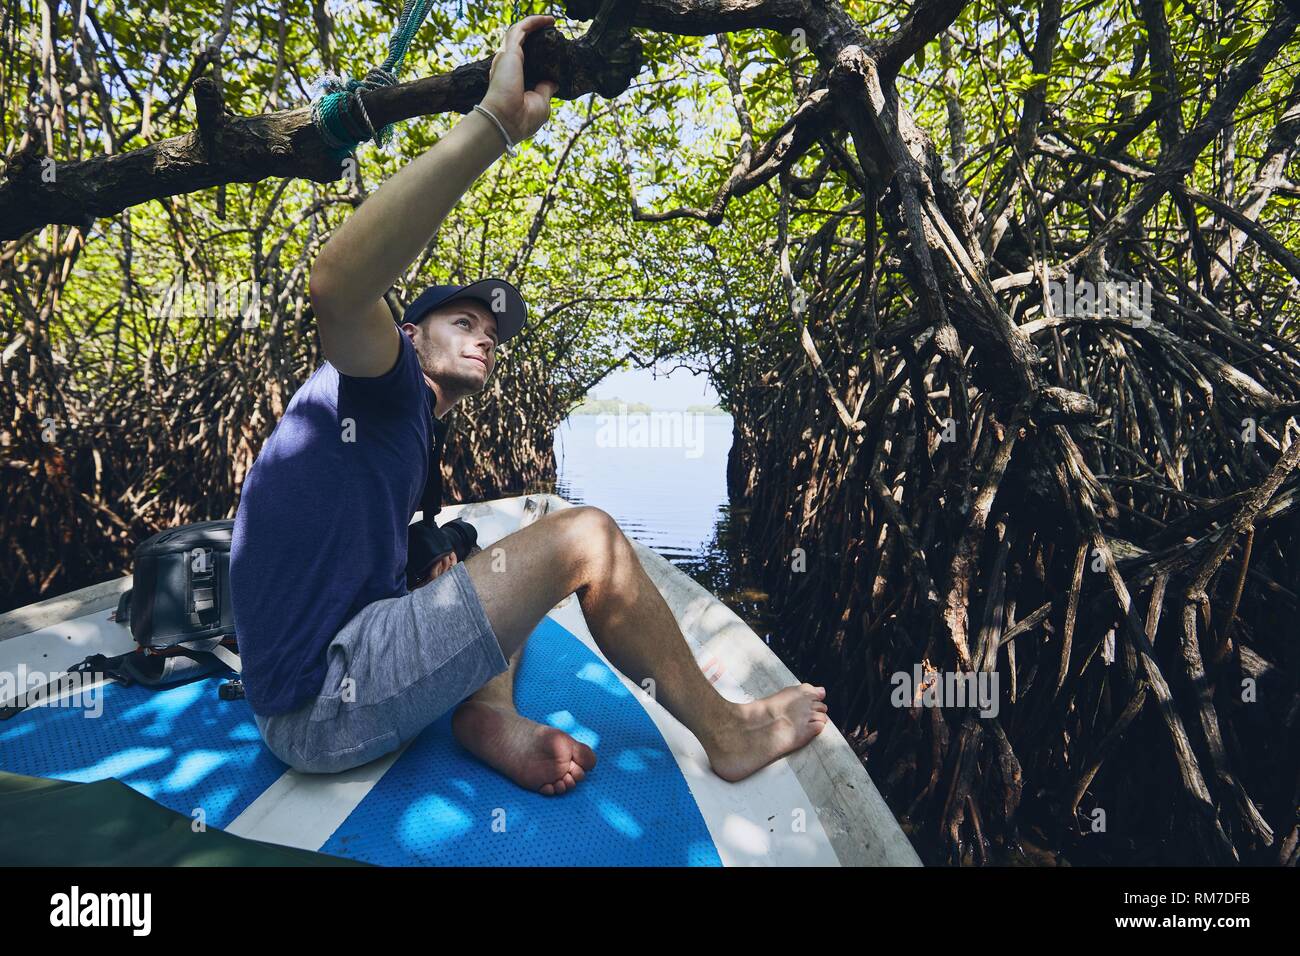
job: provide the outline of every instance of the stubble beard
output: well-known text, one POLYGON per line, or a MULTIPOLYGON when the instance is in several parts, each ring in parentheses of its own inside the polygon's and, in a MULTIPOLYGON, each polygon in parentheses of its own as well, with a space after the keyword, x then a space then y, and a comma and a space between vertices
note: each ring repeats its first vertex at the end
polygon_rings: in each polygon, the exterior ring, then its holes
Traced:
POLYGON ((481 381, 475 377, 455 370, 441 369, 433 362, 428 366, 423 366, 425 373, 433 382, 439 393, 446 395, 454 400, 481 392, 485 388, 487 380, 481 381))

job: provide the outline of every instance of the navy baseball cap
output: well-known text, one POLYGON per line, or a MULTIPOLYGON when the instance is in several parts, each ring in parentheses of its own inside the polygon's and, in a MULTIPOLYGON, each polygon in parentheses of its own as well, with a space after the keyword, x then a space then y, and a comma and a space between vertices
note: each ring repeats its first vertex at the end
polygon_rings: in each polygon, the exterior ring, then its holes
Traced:
POLYGON ((418 324, 427 312, 439 306, 457 299, 470 299, 480 302, 493 314, 497 324, 498 342, 504 343, 518 333, 527 321, 527 307, 521 295, 515 287, 505 280, 488 278, 464 286, 452 285, 434 285, 424 290, 405 310, 401 319, 397 322, 398 326, 407 322, 418 324))

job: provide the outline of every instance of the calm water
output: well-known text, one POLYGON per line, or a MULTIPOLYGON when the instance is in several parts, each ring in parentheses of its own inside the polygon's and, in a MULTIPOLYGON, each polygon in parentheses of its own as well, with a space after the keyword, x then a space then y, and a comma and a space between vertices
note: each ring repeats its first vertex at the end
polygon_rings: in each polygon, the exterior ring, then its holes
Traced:
POLYGON ((615 416, 573 415, 556 429, 557 493, 572 502, 597 506, 614 517, 628 536, 658 552, 718 596, 747 621, 761 637, 768 636, 762 610, 767 596, 747 585, 743 571, 745 554, 738 540, 745 516, 730 509, 726 486, 726 462, 732 439, 732 419, 728 416, 663 417, 652 421, 643 419, 639 429, 630 415, 621 428, 615 416), (657 437, 662 447, 636 447, 649 444, 657 437))

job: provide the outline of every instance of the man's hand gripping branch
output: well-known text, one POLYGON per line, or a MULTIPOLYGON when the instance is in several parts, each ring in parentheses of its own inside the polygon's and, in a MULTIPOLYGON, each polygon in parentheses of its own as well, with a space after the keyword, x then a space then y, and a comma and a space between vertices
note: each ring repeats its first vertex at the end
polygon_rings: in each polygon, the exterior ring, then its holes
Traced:
MULTIPOLYGON (((361 377, 381 376, 394 366, 399 350, 398 332, 383 296, 427 245, 460 196, 505 150, 506 143, 493 121, 479 112, 470 112, 428 150, 381 185, 331 236, 314 261, 308 288, 325 357, 343 374, 361 377)), ((510 26, 491 65, 489 86, 481 105, 499 120, 514 143, 530 137, 546 122, 557 83, 541 80, 531 90, 524 87, 524 40, 529 34, 554 24, 552 16, 534 15, 510 26)))

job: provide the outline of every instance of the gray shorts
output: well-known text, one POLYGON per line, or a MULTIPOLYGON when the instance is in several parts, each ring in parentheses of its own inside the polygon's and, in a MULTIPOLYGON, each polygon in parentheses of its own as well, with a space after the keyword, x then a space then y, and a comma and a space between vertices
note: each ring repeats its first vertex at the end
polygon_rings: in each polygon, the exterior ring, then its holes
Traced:
POLYGON ((292 711, 271 716, 253 715, 268 749, 297 771, 328 774, 354 768, 395 750, 507 668, 507 663, 464 564, 458 563, 432 581, 400 597, 378 600, 364 607, 343 626, 327 648, 326 675, 319 695, 292 711))

